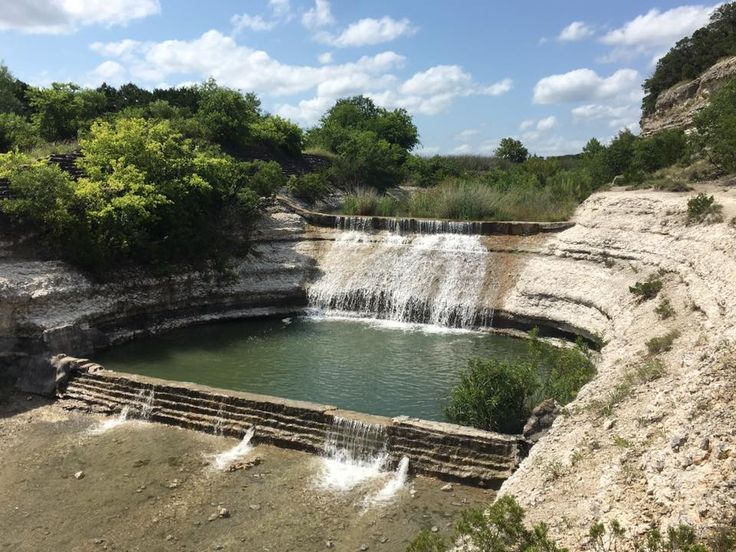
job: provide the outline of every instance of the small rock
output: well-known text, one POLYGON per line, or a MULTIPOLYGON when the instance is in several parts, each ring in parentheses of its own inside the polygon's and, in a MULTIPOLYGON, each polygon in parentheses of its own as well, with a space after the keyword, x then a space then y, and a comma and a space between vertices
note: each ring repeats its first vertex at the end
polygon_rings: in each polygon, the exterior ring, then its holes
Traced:
POLYGON ((166 542, 167 541, 171 541, 174 540, 174 536, 170 534, 165 537, 166 542))
POLYGON ((248 507, 252 510, 260 510, 261 506, 258 504, 252 504, 248 507))
POLYGON ((661 473, 665 466, 664 460, 660 458, 655 461, 653 466, 656 471, 661 473))
POLYGON ((359 550, 362 552, 367 551, 369 548, 370 547, 366 544, 362 544, 359 550))
POLYGON ((688 434, 676 434, 671 437, 670 441, 670 445, 673 451, 677 451, 684 445, 688 438, 688 434))
POLYGON ((684 469, 692 465, 693 464, 693 460, 691 456, 687 455, 682 459, 681 463, 681 467, 684 469))
POLYGON ((706 437, 701 440, 700 447, 700 449, 705 451, 709 451, 711 447, 710 445, 710 441, 708 437, 706 437))
POLYGON ((83 471, 79 471, 74 474, 74 478, 78 480, 79 480, 85 477, 85 472, 83 471))
POLYGON ((217 520, 219 517, 218 513, 213 513, 208 517, 208 521, 211 522, 217 520))
POLYGON ((384 536, 382 536, 379 540, 380 543, 385 544, 387 541, 388 543, 388 538, 384 536))
POLYGON ((607 419, 603 426, 604 430, 610 430, 614 428, 616 421, 613 419, 607 419))
POLYGON ((413 488, 411 489, 410 489, 409 493, 412 498, 415 498, 417 494, 417 491, 413 488))
POLYGON ((441 491, 449 492, 453 491, 453 485, 449 483, 441 487, 441 491))
POLYGON ((333 548, 334 544, 333 542, 328 540, 329 541, 325 541, 325 546, 328 548, 333 548))
POLYGON ((432 526, 431 528, 431 532, 433 533, 437 533, 439 530, 440 529, 436 526, 432 526))
POLYGON ((228 518, 230 517, 230 513, 228 509, 223 507, 219 509, 218 514, 220 518, 228 518))

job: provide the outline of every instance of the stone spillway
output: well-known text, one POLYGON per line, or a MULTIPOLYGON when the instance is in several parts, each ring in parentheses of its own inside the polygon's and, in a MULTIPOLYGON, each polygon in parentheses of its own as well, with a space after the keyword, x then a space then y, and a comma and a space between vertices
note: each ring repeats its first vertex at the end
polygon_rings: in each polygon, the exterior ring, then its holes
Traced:
POLYGON ((74 370, 59 393, 61 399, 73 405, 114 413, 139 402, 142 393, 149 397, 151 421, 209 433, 216 432, 240 438, 252 427, 256 427, 256 441, 317 454, 323 454, 328 437, 338 427, 379 426, 390 465, 397 465, 402 457, 407 457, 414 472, 473 485, 496 488, 513 473, 526 450, 526 443, 521 436, 499 434, 448 424, 401 417, 393 418, 373 416, 341 410, 336 407, 273 397, 215 389, 193 384, 174 382, 99 370, 94 371, 74 370), (346 425, 345 420, 355 422, 346 425))

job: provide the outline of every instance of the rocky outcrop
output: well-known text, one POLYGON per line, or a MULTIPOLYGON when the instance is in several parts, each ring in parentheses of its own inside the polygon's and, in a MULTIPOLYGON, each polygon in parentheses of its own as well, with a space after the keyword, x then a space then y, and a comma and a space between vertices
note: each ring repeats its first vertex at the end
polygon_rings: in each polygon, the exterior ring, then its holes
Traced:
POLYGON ((730 80, 736 77, 736 57, 730 57, 719 62, 712 66, 696 79, 676 85, 661 93, 657 99, 655 109, 653 113, 642 118, 640 124, 642 136, 649 136, 663 130, 676 128, 687 129, 692 126, 695 114, 707 106, 713 93, 730 80))
MULTIPOLYGON (((575 550, 585 548, 588 530, 593 522, 619 520, 630 537, 650 528, 689 523, 703 533, 732 518, 736 510, 736 321, 736 227, 728 223, 688 226, 686 222, 686 195, 649 192, 610 192, 593 195, 577 210, 575 228, 553 236, 534 253, 529 253, 514 285, 502 301, 504 309, 520 314, 584 325, 608 341, 597 362, 598 375, 580 391, 577 399, 567 406, 510 479, 502 486, 502 492, 516 496, 534 522, 545 521, 565 545, 575 550), (652 276, 663 280, 660 297, 639 303, 628 286, 652 276), (653 358, 648 351, 647 341, 670 333, 677 338, 670 349, 653 358), (655 310, 663 296, 668 298, 675 314, 663 319, 655 310)), ((723 206, 726 221, 736 215, 736 189, 708 189, 723 206)))

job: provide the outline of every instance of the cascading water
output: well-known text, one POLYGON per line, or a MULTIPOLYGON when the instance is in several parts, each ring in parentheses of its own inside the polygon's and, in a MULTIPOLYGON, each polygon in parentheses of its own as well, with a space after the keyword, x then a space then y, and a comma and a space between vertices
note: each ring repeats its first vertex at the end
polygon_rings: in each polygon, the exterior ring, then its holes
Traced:
POLYGON ((385 503, 393 499, 398 492, 403 488, 406 483, 408 477, 409 463, 409 459, 404 455, 401 459, 395 471, 389 480, 378 493, 366 500, 366 507, 376 504, 385 503))
POLYGON ((326 439, 323 471, 320 482, 320 487, 342 491, 348 490, 361 483, 381 476, 388 460, 386 431, 384 426, 336 417, 326 439))
POLYGON ((467 329, 492 325, 493 299, 488 293, 495 293, 495 280, 492 255, 483 244, 479 236, 454 234, 401 235, 386 232, 370 233, 350 231, 340 235, 320 263, 322 275, 309 289, 309 305, 329 315, 339 315, 369 318, 383 318, 399 322, 422 323, 467 329))
POLYGON ((251 441, 255 433, 255 428, 251 427, 245 434, 241 441, 235 446, 215 456, 213 462, 213 466, 218 470, 223 471, 228 469, 233 463, 250 453, 253 448, 251 441))
POLYGON ((104 420, 92 428, 89 433, 93 435, 99 435, 111 430, 127 422, 129 417, 130 409, 130 405, 125 405, 117 416, 108 418, 109 419, 104 420))
POLYGON ((138 393, 134 402, 123 407, 118 415, 103 421, 92 428, 89 433, 93 435, 99 435, 111 430, 133 419, 137 419, 143 421, 149 421, 153 409, 154 393, 154 389, 141 389, 138 393))

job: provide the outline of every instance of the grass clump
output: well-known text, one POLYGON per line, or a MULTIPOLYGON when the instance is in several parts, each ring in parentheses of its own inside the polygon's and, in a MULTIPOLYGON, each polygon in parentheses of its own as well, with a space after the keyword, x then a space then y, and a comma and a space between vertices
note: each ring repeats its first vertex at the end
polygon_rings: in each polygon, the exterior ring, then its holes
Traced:
POLYGON ((666 297, 662 297, 659 303, 655 309, 655 312, 659 317, 662 320, 670 318, 675 314, 675 311, 671 304, 670 300, 666 297))
POLYGON ((646 346, 649 354, 653 356, 671 350, 673 343, 680 336, 680 332, 676 330, 673 330, 662 336, 653 338, 646 342, 646 346))
POLYGON ((663 376, 666 370, 664 364, 658 359, 651 359, 632 370, 626 372, 621 380, 604 398, 592 401, 588 406, 594 413, 600 417, 608 417, 612 415, 616 406, 626 399, 637 385, 651 382, 663 376))
POLYGON ((633 294, 638 297, 638 302, 643 302, 655 298, 661 290, 663 286, 663 280, 653 275, 643 282, 638 282, 633 286, 629 286, 629 291, 633 294))
POLYGON ((536 332, 532 332, 525 357, 513 362, 490 359, 475 359, 470 361, 468 367, 461 375, 459 384, 452 391, 446 413, 450 421, 483 429, 508 433, 519 433, 532 409, 543 400, 550 398, 564 405, 574 399, 579 389, 593 377, 595 370, 586 346, 581 341, 573 348, 559 349, 540 341, 537 337, 536 332))
POLYGON ((722 211, 722 205, 716 202, 714 196, 709 196, 701 192, 697 196, 690 198, 687 202, 687 224, 712 223, 720 222, 723 220, 722 211))

